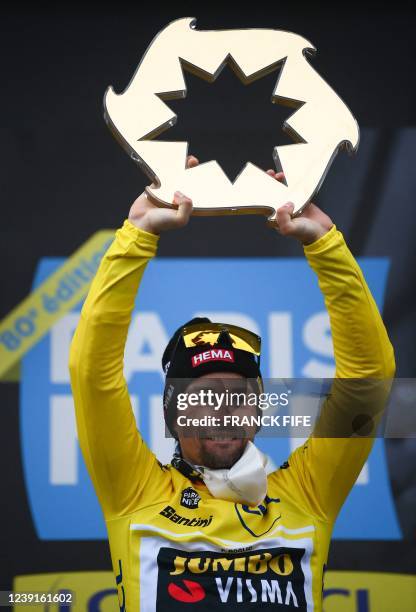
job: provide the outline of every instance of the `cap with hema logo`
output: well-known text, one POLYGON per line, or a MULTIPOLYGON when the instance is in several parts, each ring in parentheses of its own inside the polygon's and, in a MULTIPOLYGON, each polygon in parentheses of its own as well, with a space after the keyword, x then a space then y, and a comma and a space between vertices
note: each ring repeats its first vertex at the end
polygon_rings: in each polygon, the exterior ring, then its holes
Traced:
POLYGON ((248 378, 257 378, 260 374, 260 354, 261 340, 259 336, 248 330, 237 326, 220 323, 213 323, 207 318, 194 318, 176 330, 169 342, 163 354, 162 365, 166 378, 192 378, 216 371, 230 371, 239 373, 248 378))
POLYGON ((247 378, 256 379, 261 383, 260 361, 261 339, 258 335, 246 329, 236 326, 223 323, 213 323, 207 318, 194 318, 176 330, 163 353, 162 366, 166 377, 164 397, 164 405, 165 415, 175 395, 172 384, 172 380, 197 378, 205 374, 217 372, 236 372, 247 378))

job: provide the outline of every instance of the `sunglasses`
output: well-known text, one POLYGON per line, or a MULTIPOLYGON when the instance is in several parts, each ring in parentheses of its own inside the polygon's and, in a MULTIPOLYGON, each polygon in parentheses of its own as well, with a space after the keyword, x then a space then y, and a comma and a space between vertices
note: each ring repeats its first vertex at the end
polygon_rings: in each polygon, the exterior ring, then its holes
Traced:
MULTIPOLYGON (((183 328, 178 340, 182 337, 186 348, 193 348, 208 345, 214 346, 223 342, 227 339, 231 343, 232 348, 245 351, 254 354, 257 358, 257 363, 260 364, 261 342, 260 336, 244 328, 238 326, 220 323, 197 323, 183 328)), ((178 345, 177 342, 174 353, 178 345)))

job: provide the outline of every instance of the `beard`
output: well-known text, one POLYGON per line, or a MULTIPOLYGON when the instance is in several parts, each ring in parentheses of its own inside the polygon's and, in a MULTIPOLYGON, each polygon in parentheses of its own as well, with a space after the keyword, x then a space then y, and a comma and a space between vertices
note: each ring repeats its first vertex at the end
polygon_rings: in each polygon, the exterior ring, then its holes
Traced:
POLYGON ((218 441, 207 439, 200 439, 200 451, 201 465, 211 469, 229 469, 238 461, 243 454, 248 441, 247 437, 238 439, 218 441))

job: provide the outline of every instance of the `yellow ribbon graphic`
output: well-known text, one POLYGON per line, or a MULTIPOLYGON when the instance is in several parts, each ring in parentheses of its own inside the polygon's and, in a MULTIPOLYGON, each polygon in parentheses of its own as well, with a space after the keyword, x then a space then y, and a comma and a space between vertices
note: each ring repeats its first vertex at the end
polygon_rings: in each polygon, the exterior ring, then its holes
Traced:
POLYGON ((70 258, 52 274, 0 322, 0 381, 15 381, 19 379, 19 364, 21 357, 41 339, 57 321, 85 297, 103 255, 114 238, 114 230, 102 230, 92 235, 70 258))

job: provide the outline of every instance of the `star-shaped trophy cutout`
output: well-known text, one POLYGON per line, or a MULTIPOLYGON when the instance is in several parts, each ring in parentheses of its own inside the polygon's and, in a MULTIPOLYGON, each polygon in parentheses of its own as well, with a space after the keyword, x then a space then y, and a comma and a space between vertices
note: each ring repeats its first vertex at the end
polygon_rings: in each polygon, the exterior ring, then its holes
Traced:
MULTIPOLYGON (((189 145, 189 152, 197 156, 201 163, 211 160, 217 161, 232 183, 241 172, 248 161, 263 169, 274 168, 273 151, 276 146, 293 144, 294 138, 298 142, 303 140, 283 128, 287 118, 295 112, 295 108, 278 103, 273 103, 272 94, 282 67, 282 63, 268 74, 247 85, 242 82, 234 61, 229 57, 215 80, 208 81, 189 69, 187 63, 181 61, 187 87, 186 96, 175 99, 166 100, 162 93, 160 96, 176 114, 173 126, 168 125, 154 140, 169 142, 187 141, 189 145)), ((298 102, 297 109, 303 104, 298 102)))

